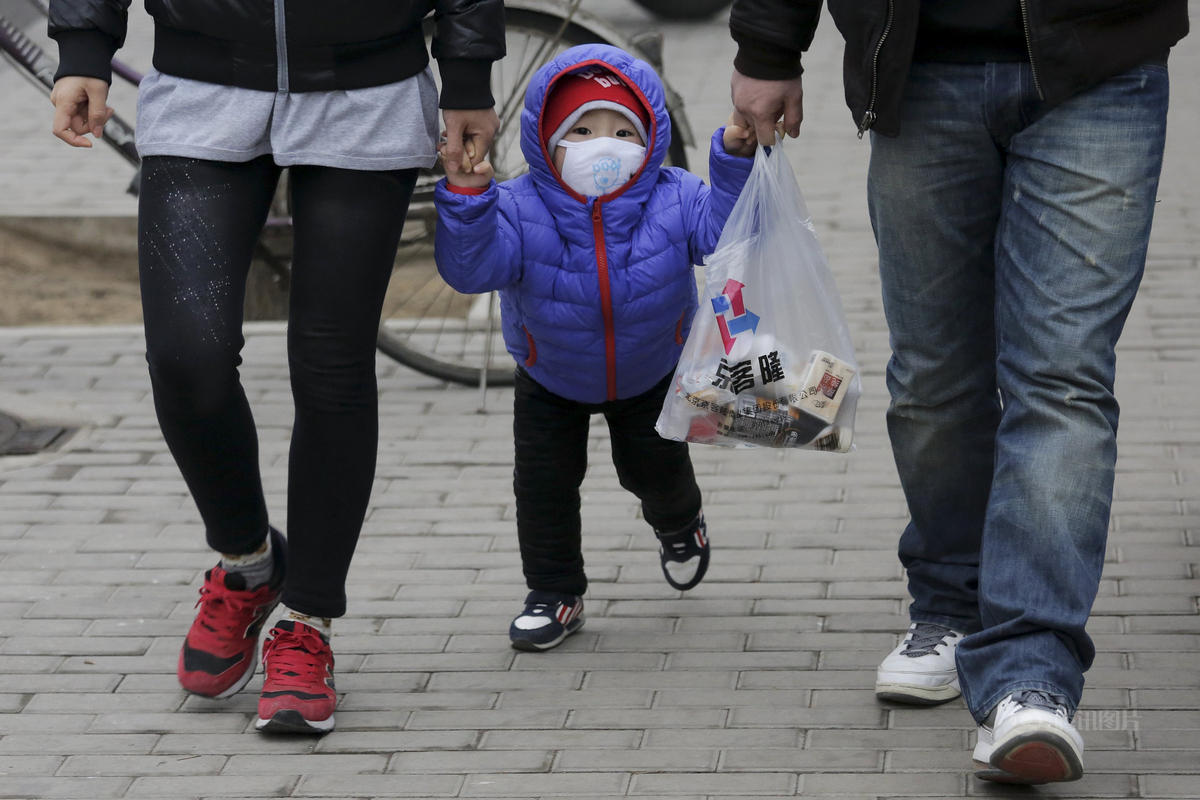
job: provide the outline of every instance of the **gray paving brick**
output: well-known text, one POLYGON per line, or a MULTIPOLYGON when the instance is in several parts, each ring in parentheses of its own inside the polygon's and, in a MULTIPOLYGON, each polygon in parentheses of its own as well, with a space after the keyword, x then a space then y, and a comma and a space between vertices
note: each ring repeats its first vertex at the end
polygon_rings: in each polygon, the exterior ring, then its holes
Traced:
POLYGON ((685 669, 754 670, 785 669, 790 670, 811 670, 816 667, 817 653, 803 651, 781 652, 771 652, 695 653, 690 652, 672 653, 669 657, 669 668, 673 670, 685 669))
POLYGON ((804 728, 835 727, 850 725, 857 727, 883 727, 886 713, 879 707, 855 708, 818 708, 790 707, 782 703, 779 707, 735 707, 731 709, 729 723, 730 727, 768 727, 791 726, 804 728))
POLYGON ((0 774, 8 778, 18 776, 22 777, 39 776, 54 774, 65 758, 58 756, 41 756, 37 757, 25 756, 8 756, 0 758, 0 774))
POLYGON ((716 767, 718 755, 717 750, 689 748, 645 748, 634 750, 600 749, 575 749, 561 752, 555 762, 554 766, 557 771, 607 772, 625 770, 631 771, 676 772, 709 771, 716 767))
MULTIPOLYGON (((544 670, 536 672, 442 672, 433 674, 429 680, 429 689, 440 691, 455 689, 473 689, 495 691, 535 688, 556 689, 575 689, 580 687, 584 679, 584 672, 567 670, 560 672, 544 670)), ((619 684, 626 687, 630 684, 619 684)))
POLYGON ((38 714, 2 713, 0 717, 0 735, 21 734, 64 734, 85 733, 95 717, 89 714, 38 714))
MULTIPOLYGON (((271 753, 288 754, 313 752, 315 746, 313 740, 302 737, 270 737, 255 735, 216 733, 172 733, 151 737, 153 745, 144 752, 158 755, 184 754, 201 756, 214 755, 238 755, 271 753)), ((252 726, 250 715, 229 714, 225 716, 239 717, 244 722, 243 731, 247 732, 252 726)), ((116 738, 111 735, 94 738, 116 738)))
MULTIPOLYGON (((357 775, 353 780, 354 793, 367 797, 457 797, 465 779, 459 775, 428 775, 416 774, 401 776, 389 775, 357 775)), ((344 796, 347 782, 345 776, 331 775, 315 775, 302 778, 291 794, 298 797, 344 796)))
POLYGON ((799 794, 804 785, 795 775, 783 772, 767 773, 746 773, 730 774, 700 772, 692 773, 634 774, 628 793, 632 796, 701 794, 720 796, 760 796, 764 795, 778 797, 799 794))
POLYGON ((75 755, 67 758, 55 774, 59 776, 108 777, 123 777, 149 775, 209 775, 220 772, 227 759, 222 756, 172 756, 156 755, 134 756, 94 755, 75 755))
MULTIPOLYGON (((1132 776, 1102 775, 1085 775, 1080 781, 1067 784, 1054 785, 1038 791, 1053 796, 1075 798, 1115 798, 1136 797, 1136 779, 1132 776)), ((967 790, 973 795, 987 795, 995 792, 994 786, 982 786, 983 782, 970 778, 967 790)))
MULTIPOLYGON (((362 716, 351 712, 344 714, 339 710, 337 716, 339 727, 337 736, 325 737, 312 746, 316 752, 331 753, 386 753, 452 750, 456 752, 468 751, 474 748, 480 736, 476 731, 458 730, 430 730, 412 731, 396 730, 394 714, 391 729, 369 730, 355 729, 365 727, 357 722, 362 716)), ((203 752, 203 743, 196 751, 203 752)), ((504 737, 511 737, 510 733, 505 732, 504 737)))
POLYGON ((859 771, 876 772, 882 768, 883 754, 877 751, 865 749, 846 749, 837 751, 803 750, 793 748, 761 747, 746 749, 729 749, 722 752, 719 771, 726 772, 769 771, 789 770, 801 773, 834 771, 841 772, 859 771))
POLYGON ((691 707, 711 706, 732 708, 741 707, 761 708, 766 707, 791 707, 808 705, 810 692, 802 690, 770 690, 764 691, 729 689, 724 690, 704 689, 662 689, 655 693, 654 703, 656 708, 691 707))
POLYGON ((246 730, 246 720, 239 715, 229 714, 187 714, 171 712, 136 711, 97 713, 85 730, 89 733, 150 733, 173 734, 202 733, 236 733, 246 730))
POLYGON ((17 655, 137 655, 144 654, 151 644, 151 639, 128 637, 92 637, 14 636, 0 644, 0 652, 17 655))
POLYGON ((1196 794, 1196 780, 1194 776, 1176 775, 1140 775, 1138 779, 1143 797, 1195 798, 1196 794))
POLYGON ((853 793, 861 793, 869 795, 910 795, 914 796, 935 795, 959 796, 963 791, 964 779, 960 774, 939 773, 891 774, 865 773, 830 773, 804 775, 804 792, 809 795, 823 795, 853 793))
MULTIPOLYGON (((385 681, 384 687, 353 687, 348 680, 339 679, 339 693, 344 691, 338 707, 359 711, 368 710, 393 710, 397 712, 410 709, 483 709, 495 707, 499 695, 485 692, 407 692, 389 691, 385 681)), ((358 676, 351 674, 345 677, 352 679, 358 676)))
POLYGON ((626 772, 555 773, 509 775, 501 773, 492 773, 468 775, 462 786, 461 797, 501 797, 597 795, 610 797, 623 795, 630 779, 626 772))
POLYGON ((66 693, 77 692, 84 693, 113 691, 120 682, 120 675, 90 675, 68 674, 64 675, 44 674, 33 675, 12 673, 4 675, 4 688, 8 691, 26 694, 47 693, 66 693))
POLYGON ((479 749, 524 749, 547 750, 579 748, 587 749, 610 748, 628 750, 636 748, 641 740, 652 732, 632 729, 607 728, 591 730, 522 730, 518 737, 504 731, 484 731, 479 749))
POLYGON ((152 776, 135 778, 124 796, 131 797, 164 798, 169 797, 179 798, 188 797, 286 796, 296 784, 296 776, 264 775, 243 776, 207 775, 190 777, 176 776, 152 776))
POLYGON ((508 730, 552 728, 562 727, 568 712, 563 710, 541 709, 490 709, 469 711, 449 710, 445 711, 421 710, 413 712, 407 725, 408 730, 469 729, 488 730, 503 729, 508 730))
MULTIPOLYGON (((527 750, 483 750, 471 751, 453 750, 395 753, 389 760, 386 772, 403 774, 420 773, 486 773, 499 771, 512 772, 545 772, 549 770, 553 756, 553 751, 531 749, 527 750)), ((623 754, 624 750, 614 751, 623 754)), ((608 752, 604 751, 586 751, 591 752, 608 752)))
POLYGON ((39 694, 30 699, 26 707, 29 711, 39 713, 72 712, 84 708, 93 713, 97 713, 135 709, 139 711, 172 711, 179 708, 185 697, 183 693, 178 691, 171 694, 98 694, 78 693, 56 694, 39 694))
POLYGON ((367 671, 403 672, 407 671, 432 672, 467 671, 478 671, 482 669, 504 669, 511 665, 514 657, 511 651, 502 651, 486 653, 411 653, 371 654, 364 657, 361 669, 367 671))
POLYGON ((258 776, 266 774, 303 774, 307 775, 379 773, 387 766, 388 757, 382 754, 308 753, 301 755, 271 754, 267 755, 234 755, 229 757, 220 771, 222 775, 235 776, 258 776))
POLYGON ((922 731, 919 736, 914 736, 911 731, 891 729, 885 730, 843 727, 839 729, 815 729, 807 732, 806 747, 815 750, 838 750, 864 748, 872 750, 929 749, 934 748, 954 751, 967 750, 967 730, 942 730, 922 731))
POLYGON ((537 708, 637 708, 642 709, 650 707, 655 693, 648 689, 615 688, 594 689, 590 688, 581 690, 527 689, 507 690, 500 693, 498 707, 504 709, 537 708))
POLYGON ((95 734, 58 734, 38 733, 31 735, 12 736, 7 735, 0 739, 0 754, 10 755, 17 754, 41 755, 47 752, 79 754, 148 754, 159 737, 152 734, 99 735, 95 734))
POLYGON ((803 735, 799 730, 792 728, 757 729, 749 728, 712 728, 708 729, 692 729, 682 732, 666 729, 650 729, 646 731, 645 746, 651 748, 714 748, 724 750, 742 748, 780 748, 797 749, 802 745, 803 735))
POLYGON ((602 672, 588 673, 586 679, 586 687, 590 689, 639 688, 655 689, 687 687, 693 689, 712 689, 735 688, 738 674, 734 671, 692 671, 686 672, 664 671, 662 672, 646 672, 630 674, 623 672, 602 672))
POLYGON ((551 670, 549 671, 584 669, 595 671, 607 670, 628 671, 644 671, 661 669, 666 659, 659 653, 588 653, 572 652, 569 648, 573 641, 578 641, 582 634, 578 634, 553 653, 522 653, 518 655, 512 665, 513 670, 551 670))
POLYGON ((16 798, 109 798, 123 797, 130 780, 126 778, 108 778, 36 777, 18 775, 6 778, 2 791, 9 797, 16 798))

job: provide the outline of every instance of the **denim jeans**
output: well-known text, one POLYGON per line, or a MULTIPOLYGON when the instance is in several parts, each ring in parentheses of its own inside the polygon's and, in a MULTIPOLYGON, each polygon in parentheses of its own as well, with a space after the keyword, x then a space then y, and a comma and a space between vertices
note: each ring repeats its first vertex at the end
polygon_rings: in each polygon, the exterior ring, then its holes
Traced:
POLYGON ((1012 691, 1035 687, 1062 696, 1073 714, 1096 651, 1085 629, 1104 561, 1114 476, 1118 406, 1114 396, 1115 347, 1141 280, 1163 152, 1168 90, 1166 66, 1144 64, 1048 110, 1039 102, 1028 64, 914 64, 907 84, 900 137, 872 136, 868 192, 890 339, 888 430, 911 519, 900 539, 899 556, 908 573, 912 620, 941 623, 967 634, 958 647, 958 669, 966 703, 978 721, 1012 691))

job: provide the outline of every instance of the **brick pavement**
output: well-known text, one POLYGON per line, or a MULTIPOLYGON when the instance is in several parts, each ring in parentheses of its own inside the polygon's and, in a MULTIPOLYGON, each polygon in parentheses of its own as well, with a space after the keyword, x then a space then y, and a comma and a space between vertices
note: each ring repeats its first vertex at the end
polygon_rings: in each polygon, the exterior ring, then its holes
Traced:
MULTIPOLYGON (((871 693, 874 666, 904 623, 905 588, 893 551, 905 514, 882 423, 887 346, 863 197, 866 145, 855 139, 838 89, 838 39, 827 19, 809 60, 806 132, 789 150, 844 296, 865 378, 854 454, 840 455, 693 448, 716 550, 707 581, 683 598, 660 579, 652 539, 632 499, 617 488, 601 427, 595 430, 583 506, 591 584, 588 627, 552 654, 519 654, 507 647, 505 627, 522 592, 514 535, 507 390, 493 390, 481 415, 476 392, 454 389, 381 359, 382 445, 374 497, 350 583, 350 612, 335 628, 341 703, 337 732, 320 740, 267 738, 252 733, 256 686, 223 703, 187 697, 175 686, 174 661, 203 570, 211 564, 194 510, 155 426, 137 329, 0 329, 0 408, 35 419, 79 423, 84 429, 60 453, 0 461, 0 797, 255 797, 726 798, 803 795, 857 798, 1032 796, 979 783, 967 774, 972 725, 961 702, 926 711, 876 704, 871 693)), ((1079 719, 1088 746, 1086 779, 1039 792, 1069 798, 1200 798, 1200 404, 1200 260, 1200 171, 1186 146, 1200 115, 1199 89, 1200 47, 1193 38, 1174 55, 1173 127, 1146 279, 1122 344, 1118 392, 1124 411, 1108 566, 1091 625, 1099 651, 1079 719)), ((243 376, 261 429, 263 467, 272 514, 282 523, 289 399, 281 327, 250 325, 243 376)), ((720 24, 666 25, 668 72, 701 135, 723 120, 731 47, 720 24)), ((64 156, 64 147, 18 175, 0 158, 3 208, 52 213, 129 213, 104 204, 127 178, 115 169, 110 187, 62 198, 66 173, 103 188, 106 167, 64 156)), ((648 17, 626 0, 592 4, 627 30, 647 25, 648 17)))

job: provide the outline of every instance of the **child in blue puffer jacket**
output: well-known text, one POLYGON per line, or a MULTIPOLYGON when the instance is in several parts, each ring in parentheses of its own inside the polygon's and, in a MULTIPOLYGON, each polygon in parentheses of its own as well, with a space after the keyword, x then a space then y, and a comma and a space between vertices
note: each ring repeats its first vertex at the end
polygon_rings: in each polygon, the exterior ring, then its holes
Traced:
POLYGON ((499 289, 506 346, 517 362, 514 414, 515 460, 514 480, 520 553, 529 593, 509 632, 513 646, 522 650, 549 650, 581 627, 585 578, 582 555, 579 488, 585 475, 587 438, 591 414, 604 413, 610 431, 613 459, 622 486, 640 498, 644 517, 658 536, 663 573, 670 585, 684 591, 700 583, 708 564, 709 546, 698 488, 686 444, 660 438, 654 428, 698 303, 693 267, 711 252, 749 172, 756 143, 753 131, 729 125, 713 134, 710 162, 711 188, 683 169, 662 166, 672 137, 662 84, 650 66, 614 46, 586 45, 569 49, 542 67, 530 80, 521 121, 521 146, 530 171, 498 185, 490 163, 445 164, 447 177, 436 189, 438 220, 434 257, 446 283, 467 294, 499 289))

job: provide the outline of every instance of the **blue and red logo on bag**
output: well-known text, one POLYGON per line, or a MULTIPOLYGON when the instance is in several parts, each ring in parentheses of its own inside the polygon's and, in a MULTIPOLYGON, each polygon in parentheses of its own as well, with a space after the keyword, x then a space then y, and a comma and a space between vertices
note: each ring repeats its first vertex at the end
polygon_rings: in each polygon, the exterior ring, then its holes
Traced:
POLYGON ((733 279, 728 279, 721 295, 711 299, 726 354, 730 353, 738 335, 748 331, 752 333, 756 330, 760 317, 749 311, 745 307, 741 291, 745 285, 733 279), (732 312, 732 316, 727 321, 726 312, 732 312))

